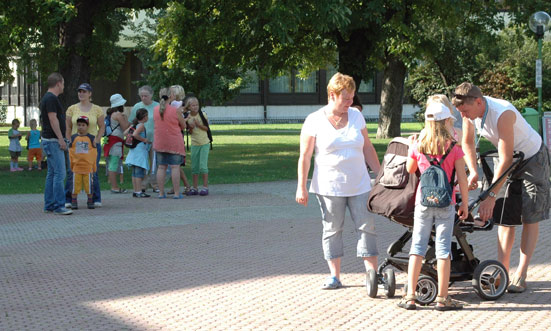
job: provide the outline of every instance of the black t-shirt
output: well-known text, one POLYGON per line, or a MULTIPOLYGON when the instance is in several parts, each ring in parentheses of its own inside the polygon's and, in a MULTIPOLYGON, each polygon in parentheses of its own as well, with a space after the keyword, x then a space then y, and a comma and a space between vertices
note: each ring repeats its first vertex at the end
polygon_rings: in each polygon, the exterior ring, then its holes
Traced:
POLYGON ((40 117, 42 124, 42 138, 58 138, 52 128, 49 120, 48 113, 55 112, 58 120, 60 129, 63 137, 65 137, 66 131, 66 126, 65 113, 61 104, 57 96, 50 92, 47 92, 43 97, 40 103, 39 110, 40 108, 40 117))

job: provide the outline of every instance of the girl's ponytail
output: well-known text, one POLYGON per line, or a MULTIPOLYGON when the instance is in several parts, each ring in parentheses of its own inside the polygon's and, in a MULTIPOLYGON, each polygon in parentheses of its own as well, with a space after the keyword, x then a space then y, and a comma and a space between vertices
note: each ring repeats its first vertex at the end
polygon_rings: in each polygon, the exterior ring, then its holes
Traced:
POLYGON ((159 112, 161 119, 165 120, 164 119, 164 112, 166 109, 166 103, 168 99, 168 89, 166 88, 161 88, 159 92, 160 99, 159 104, 160 102, 159 112))

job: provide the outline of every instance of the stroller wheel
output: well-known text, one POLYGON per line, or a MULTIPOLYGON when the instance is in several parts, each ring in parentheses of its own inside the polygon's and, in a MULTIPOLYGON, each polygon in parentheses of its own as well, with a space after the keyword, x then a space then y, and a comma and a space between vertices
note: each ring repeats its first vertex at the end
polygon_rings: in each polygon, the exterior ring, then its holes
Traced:
POLYGON ((385 295, 387 298, 391 298, 395 296, 396 283, 394 270, 390 268, 388 268, 384 270, 384 279, 385 291, 385 295))
POLYGON ((509 280, 507 271, 501 263, 495 260, 484 260, 475 268, 472 281, 472 286, 479 297, 485 300, 496 300, 504 294, 507 288, 509 280))
MULTIPOLYGON (((437 283, 431 276, 421 275, 418 280, 415 293, 417 297, 417 302, 422 305, 428 305, 434 301, 438 293, 438 288, 437 283)), ((407 294, 407 283, 404 290, 407 294)))
POLYGON ((366 285, 367 293, 369 297, 374 298, 377 296, 378 286, 377 275, 375 270, 371 269, 370 268, 367 272, 366 279, 366 285))

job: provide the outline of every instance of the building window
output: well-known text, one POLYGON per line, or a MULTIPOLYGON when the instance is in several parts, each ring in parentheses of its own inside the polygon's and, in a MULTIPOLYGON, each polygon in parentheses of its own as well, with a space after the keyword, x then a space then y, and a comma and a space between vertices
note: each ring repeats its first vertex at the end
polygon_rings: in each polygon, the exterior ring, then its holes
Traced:
POLYGON ((6 104, 8 101, 9 96, 8 92, 9 88, 7 83, 3 83, 0 86, 1 94, 1 98, 6 104))
POLYGON ((283 75, 274 78, 270 78, 269 81, 269 92, 272 93, 291 93, 292 91, 292 82, 289 75, 283 75))
POLYGON ((317 91, 318 79, 317 70, 316 72, 312 72, 308 77, 304 79, 299 77, 295 74, 294 81, 294 92, 297 93, 316 93, 317 91))
POLYGON ((306 78, 301 78, 297 76, 297 72, 294 70, 289 74, 288 74, 269 79, 269 93, 317 93, 318 79, 318 72, 313 72, 306 78))
POLYGON ((260 92, 260 82, 257 73, 253 71, 251 71, 246 73, 246 77, 243 78, 246 80, 246 86, 240 89, 240 93, 243 94, 259 94, 260 92))
POLYGON ((373 77, 368 81, 362 80, 362 81, 358 90, 359 93, 373 93, 375 92, 375 88, 374 79, 373 77))
MULTIPOLYGON (((363 79, 358 90, 359 93, 375 93, 375 90, 374 77, 370 77, 372 78, 366 81, 367 80, 363 79)), ((337 71, 335 68, 331 67, 326 70, 327 73, 326 76, 327 83, 337 71)))

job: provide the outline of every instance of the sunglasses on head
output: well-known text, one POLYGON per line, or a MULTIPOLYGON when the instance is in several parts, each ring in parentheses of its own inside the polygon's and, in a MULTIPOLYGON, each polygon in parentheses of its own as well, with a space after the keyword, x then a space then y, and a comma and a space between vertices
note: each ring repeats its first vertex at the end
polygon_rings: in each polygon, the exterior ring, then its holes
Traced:
POLYGON ((473 98, 473 99, 477 97, 475 97, 470 95, 454 94, 454 96, 453 97, 457 99, 463 100, 464 99, 473 98))

